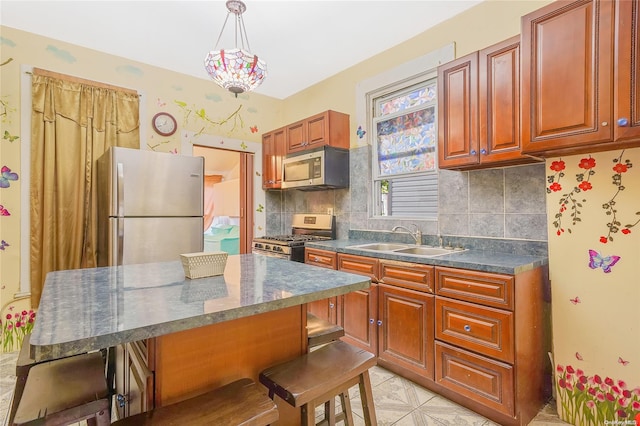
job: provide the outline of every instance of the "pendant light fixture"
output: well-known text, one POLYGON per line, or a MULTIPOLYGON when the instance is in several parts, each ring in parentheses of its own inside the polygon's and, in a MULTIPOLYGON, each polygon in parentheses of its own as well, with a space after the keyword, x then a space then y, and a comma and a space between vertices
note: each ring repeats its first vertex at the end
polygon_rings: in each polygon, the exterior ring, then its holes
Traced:
POLYGON ((242 16, 246 9, 245 2, 238 0, 227 0, 226 5, 228 13, 214 49, 218 49, 218 46, 230 15, 234 14, 235 24, 235 47, 231 49, 210 50, 204 61, 205 69, 214 81, 220 86, 228 90, 236 96, 240 93, 252 91, 260 85, 266 76, 267 70, 266 63, 251 52, 242 16), (238 42, 238 36, 240 40, 240 46, 238 42))

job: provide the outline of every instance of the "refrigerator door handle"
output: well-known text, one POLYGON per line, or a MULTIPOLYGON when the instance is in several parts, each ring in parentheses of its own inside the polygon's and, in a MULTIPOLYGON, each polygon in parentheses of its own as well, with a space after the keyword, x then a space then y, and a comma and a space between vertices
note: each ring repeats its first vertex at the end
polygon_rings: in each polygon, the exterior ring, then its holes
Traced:
POLYGON ((116 211, 116 217, 123 217, 124 215, 123 208, 124 210, 124 164, 118 161, 117 166, 116 191, 117 191, 116 198, 117 202, 116 211))
POLYGON ((115 259, 117 263, 114 265, 123 265, 124 253, 124 220, 118 218, 117 223, 117 246, 116 259, 115 259))

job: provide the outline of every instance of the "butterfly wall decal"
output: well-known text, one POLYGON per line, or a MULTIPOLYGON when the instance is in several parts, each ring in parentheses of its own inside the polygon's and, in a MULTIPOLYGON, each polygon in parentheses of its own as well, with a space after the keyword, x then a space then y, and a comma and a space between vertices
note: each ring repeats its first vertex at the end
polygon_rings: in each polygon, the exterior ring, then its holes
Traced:
POLYGON ((362 129, 362 126, 358 126, 358 128, 356 132, 358 137, 361 139, 363 138, 366 133, 366 131, 362 129))
POLYGON ((579 303, 581 303, 581 301, 579 297, 577 295, 575 298, 571 299, 569 299, 571 303, 575 305, 579 303))
POLYGON ((251 133, 257 133, 258 131, 258 130, 257 126, 250 126, 250 129, 251 133))
POLYGON ((621 365, 626 366, 631 362, 625 360, 620 357, 618 359, 618 363, 623 364, 621 365))
POLYGON ((576 352, 575 355, 576 359, 582 361, 583 359, 583 358, 579 352, 576 352))
POLYGON ((3 139, 7 140, 10 142, 12 142, 19 138, 19 136, 12 136, 6 129, 3 136, 3 139))
POLYGON ((0 170, 1 175, 0 178, 0 188, 8 188, 10 185, 10 181, 17 181, 18 179, 18 174, 13 172, 12 173, 10 168, 6 166, 2 166, 0 170))
POLYGON ((613 266, 621 259, 620 256, 615 255, 607 256, 603 256, 598 252, 589 248, 589 267, 592 269, 602 268, 604 273, 610 273, 613 266))
POLYGON ((11 245, 4 240, 3 239, 0 243, 0 250, 5 250, 5 248, 10 246, 11 245))

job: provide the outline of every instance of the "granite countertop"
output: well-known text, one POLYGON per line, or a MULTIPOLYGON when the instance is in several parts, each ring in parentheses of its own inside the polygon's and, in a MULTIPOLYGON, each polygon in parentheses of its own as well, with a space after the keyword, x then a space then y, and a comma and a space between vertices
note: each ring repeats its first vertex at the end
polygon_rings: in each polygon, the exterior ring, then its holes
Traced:
POLYGON ((487 250, 472 249, 431 257, 423 257, 387 252, 382 252, 352 248, 354 246, 381 242, 376 240, 350 239, 342 239, 338 240, 305 242, 305 247, 314 248, 343 253, 393 260, 404 261, 422 264, 460 268, 494 273, 517 274, 547 264, 549 259, 545 256, 506 253, 487 250))
POLYGON ((32 354, 37 360, 53 359, 162 335, 302 304, 370 287, 370 280, 364 277, 267 256, 251 254, 229 256, 223 275, 190 280, 185 277, 181 261, 59 271, 52 272, 47 275, 35 325, 31 336, 32 354))

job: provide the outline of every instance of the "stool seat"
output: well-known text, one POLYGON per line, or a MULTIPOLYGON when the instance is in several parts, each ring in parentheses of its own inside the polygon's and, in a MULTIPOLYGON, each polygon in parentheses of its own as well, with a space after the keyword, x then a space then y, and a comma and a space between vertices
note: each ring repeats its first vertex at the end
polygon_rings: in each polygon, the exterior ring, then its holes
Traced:
POLYGON ((86 419, 94 419, 97 424, 109 425, 110 421, 108 392, 104 370, 104 362, 100 353, 89 353, 37 364, 30 368, 22 396, 13 421, 13 425, 66 425, 79 422, 86 419))
MULTIPOLYGON (((338 340, 290 361, 269 368, 260 373, 259 378, 260 382, 267 387, 272 398, 277 395, 292 406, 302 408, 304 424, 309 425, 314 424, 313 419, 315 407, 328 401, 333 401, 335 397, 339 395, 348 397, 348 388, 359 383, 366 425, 376 425, 376 420, 370 381, 368 370, 376 364, 376 360, 373 354, 342 341, 338 340)), ((345 416, 351 420, 351 407, 347 399, 344 409, 345 416)))
POLYGON ((339 339, 345 335, 344 329, 342 327, 320 318, 309 312, 307 314, 307 324, 308 346, 313 347, 328 343, 339 339))
POLYGON ((279 416, 275 403, 259 390, 257 386, 252 380, 245 378, 226 385, 218 389, 190 399, 125 418, 115 422, 111 426, 184 426, 225 425, 264 426, 278 420, 279 416))

